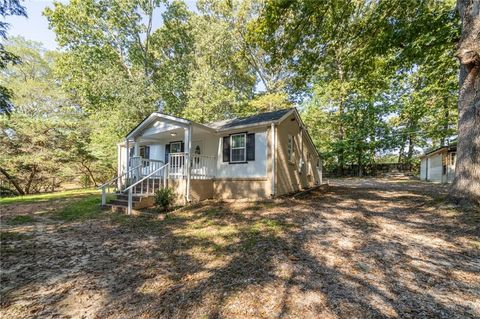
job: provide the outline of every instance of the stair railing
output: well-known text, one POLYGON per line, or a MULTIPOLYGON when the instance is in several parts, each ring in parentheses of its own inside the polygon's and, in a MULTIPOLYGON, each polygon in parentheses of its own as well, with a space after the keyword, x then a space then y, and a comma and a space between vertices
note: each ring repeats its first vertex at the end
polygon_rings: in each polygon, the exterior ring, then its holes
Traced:
POLYGON ((97 188, 102 190, 102 206, 107 204, 106 203, 106 198, 107 194, 111 194, 113 192, 109 191, 113 188, 115 192, 116 191, 121 190, 122 186, 123 186, 122 181, 121 183, 123 177, 127 177, 127 184, 128 182, 128 178, 132 176, 132 173, 141 167, 142 166, 141 164, 131 168, 120 175, 106 182, 97 188), (120 183, 120 188, 119 186, 120 183))
POLYGON ((123 190, 123 192, 128 192, 128 203, 127 214, 131 214, 132 208, 133 198, 133 194, 138 194, 142 195, 149 194, 154 194, 156 190, 166 187, 167 183, 167 170, 168 164, 166 164, 152 171, 147 175, 141 179, 132 184, 123 190), (164 170, 162 175, 163 177, 163 182, 160 182, 160 179, 154 177, 152 180, 152 187, 150 187, 150 178, 155 175, 160 173, 161 170, 164 170), (158 183, 156 186, 154 182, 158 179, 158 183), (146 180, 146 188, 144 184, 146 180))

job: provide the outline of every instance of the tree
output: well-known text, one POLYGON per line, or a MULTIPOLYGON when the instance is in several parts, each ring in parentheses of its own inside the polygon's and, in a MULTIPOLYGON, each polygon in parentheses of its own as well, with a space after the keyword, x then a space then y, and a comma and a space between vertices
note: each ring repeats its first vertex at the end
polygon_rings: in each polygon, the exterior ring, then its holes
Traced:
POLYGON ((458 139, 456 169, 453 187, 453 196, 463 198, 470 198, 480 202, 480 90, 480 1, 476 0, 458 0, 457 7, 462 20, 462 33, 461 38, 458 44, 457 56, 460 63, 460 69, 459 84, 460 88, 458 106, 459 117, 458 128, 458 139))
POLYGON ((54 8, 47 8, 44 13, 49 21, 50 26, 56 33, 57 42, 65 51, 56 65, 55 72, 69 96, 97 125, 92 127, 90 146, 95 157, 101 161, 111 174, 115 171, 116 145, 128 132, 134 126, 157 108, 160 100, 159 89, 154 85, 158 70, 152 50, 153 15, 165 1, 156 0, 134 1, 125 1, 109 0, 105 1, 89 0, 84 1, 74 0, 64 4, 55 1, 54 8))
MULTIPOLYGON (((19 0, 5 0, 0 6, 0 15, 4 18, 8 16, 17 15, 26 17, 26 12, 25 8, 21 5, 19 0)), ((0 114, 4 113, 9 114, 13 107, 11 101, 13 93, 4 86, 0 84, 0 114)), ((15 64, 20 62, 17 56, 6 50, 3 43, 0 43, 0 70, 4 70, 9 63, 13 63, 15 64)), ((7 40, 7 30, 9 26, 6 22, 0 20, 0 36, 3 40, 7 40)))
MULTIPOLYGON (((455 133, 450 127, 456 116, 452 109, 452 102, 456 96, 453 81, 455 74, 454 62, 451 57, 458 34, 458 20, 452 0, 440 1, 395 0, 379 1, 356 1, 334 0, 318 2, 302 0, 290 1, 273 1, 267 1, 266 8, 257 21, 255 28, 261 36, 262 44, 272 56, 273 61, 288 61, 289 70, 294 76, 292 89, 309 104, 308 114, 326 113, 316 118, 322 119, 326 117, 335 133, 327 148, 330 159, 335 161, 341 172, 346 165, 354 163, 358 164, 373 161, 378 153, 399 148, 401 154, 407 146, 407 156, 400 156, 401 160, 411 161, 416 147, 429 139, 440 142, 455 133), (395 83, 403 83, 403 88, 396 87, 395 83), (314 113, 312 107, 321 108, 314 113)), ((311 128, 324 123, 313 123, 307 120, 311 128)))
POLYGON ((56 184, 67 178, 71 178, 81 172, 95 183, 95 179, 101 174, 92 172, 92 166, 96 165, 96 159, 88 147, 90 134, 91 124, 85 120, 85 116, 77 106, 72 103, 61 89, 60 85, 53 72, 55 61, 60 57, 59 53, 47 51, 37 42, 25 40, 21 37, 12 37, 5 45, 6 49, 20 58, 24 63, 9 66, 3 70, 0 84, 15 93, 13 100, 15 107, 8 118, 5 114, 0 116, 0 143, 2 151, 0 155, 0 173, 11 182, 19 194, 50 190, 54 179, 56 184))

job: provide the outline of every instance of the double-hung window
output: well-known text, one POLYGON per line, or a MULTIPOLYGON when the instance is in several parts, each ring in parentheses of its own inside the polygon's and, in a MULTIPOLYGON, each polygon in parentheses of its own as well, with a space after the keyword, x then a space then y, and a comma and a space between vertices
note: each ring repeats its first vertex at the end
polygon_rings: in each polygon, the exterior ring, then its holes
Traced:
POLYGON ((171 143, 170 144, 170 153, 180 153, 181 151, 181 146, 182 142, 173 142, 171 143))
POLYGON ((240 134, 235 134, 230 136, 230 162, 234 163, 237 162, 246 162, 246 136, 245 132, 240 134))

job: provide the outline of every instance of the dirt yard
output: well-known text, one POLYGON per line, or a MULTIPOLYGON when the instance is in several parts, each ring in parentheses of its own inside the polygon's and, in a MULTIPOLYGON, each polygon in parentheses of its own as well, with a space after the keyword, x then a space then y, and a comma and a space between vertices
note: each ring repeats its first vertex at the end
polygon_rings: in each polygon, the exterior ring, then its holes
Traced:
POLYGON ((57 214, 49 207, 41 206, 41 214, 33 204, 0 207, 2 213, 1 236, 1 318, 301 318, 480 318, 480 211, 462 210, 444 201, 445 188, 431 184, 403 180, 361 179, 330 180, 330 187, 315 191, 302 198, 287 198, 261 203, 205 203, 160 217, 156 215, 126 216, 117 213, 91 212, 77 219, 75 214, 57 214))

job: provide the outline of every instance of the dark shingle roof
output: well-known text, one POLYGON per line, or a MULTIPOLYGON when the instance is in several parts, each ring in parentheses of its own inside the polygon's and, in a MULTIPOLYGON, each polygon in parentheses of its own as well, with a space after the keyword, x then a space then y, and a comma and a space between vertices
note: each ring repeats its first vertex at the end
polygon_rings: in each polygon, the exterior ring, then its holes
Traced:
POLYGON ((227 120, 220 121, 207 124, 206 125, 214 129, 218 130, 222 130, 229 129, 241 126, 250 125, 254 125, 259 123, 270 122, 274 122, 279 120, 285 115, 293 109, 291 108, 285 109, 269 112, 262 113, 248 117, 231 119, 227 120))

